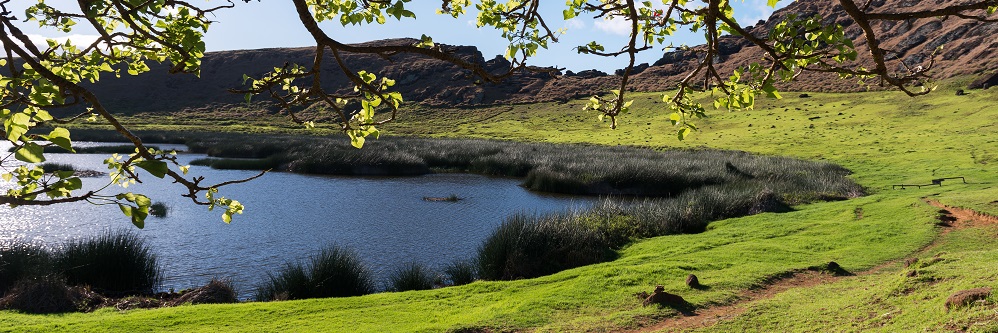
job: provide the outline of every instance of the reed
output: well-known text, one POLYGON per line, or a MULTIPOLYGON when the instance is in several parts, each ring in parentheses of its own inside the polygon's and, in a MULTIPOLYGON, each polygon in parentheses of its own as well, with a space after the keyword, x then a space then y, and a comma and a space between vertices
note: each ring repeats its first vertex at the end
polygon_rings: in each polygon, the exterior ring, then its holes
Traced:
POLYGON ((127 231, 109 231, 95 237, 70 242, 54 254, 54 271, 64 276, 68 285, 87 285, 97 292, 110 297, 117 297, 133 295, 147 295, 152 293, 161 280, 161 275, 156 256, 137 234, 127 231))
POLYGON ((307 264, 300 262, 289 262, 276 274, 268 274, 268 281, 257 287, 255 299, 259 301, 286 300, 314 298, 360 296, 374 292, 374 283, 370 273, 363 265, 356 253, 340 247, 333 246, 325 249, 310 257, 307 264))
POLYGON ((51 264, 51 254, 42 247, 30 244, 18 242, 14 242, 6 245, 0 245, 0 297, 6 294, 19 281, 28 278, 43 276, 49 273, 51 264))
POLYGON ((51 173, 59 171, 76 171, 75 167, 71 164, 61 163, 50 162, 46 162, 38 165, 43 169, 45 173, 51 173))
POLYGON ((414 262, 410 262, 394 270, 389 277, 388 282, 388 290, 397 292, 415 290, 426 290, 434 288, 435 275, 432 271, 423 265, 414 262))
POLYGON ((467 261, 459 261, 448 264, 444 269, 444 273, 450 285, 456 286, 468 284, 478 279, 478 273, 475 265, 467 261))

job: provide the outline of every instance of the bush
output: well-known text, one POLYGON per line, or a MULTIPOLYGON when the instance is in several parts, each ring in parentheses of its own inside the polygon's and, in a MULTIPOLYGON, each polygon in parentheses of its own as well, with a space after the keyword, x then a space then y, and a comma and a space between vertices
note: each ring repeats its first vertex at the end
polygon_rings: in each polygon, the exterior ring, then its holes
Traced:
POLYGON ((578 212, 559 213, 561 214, 537 215, 516 214, 506 219, 479 247, 477 261, 482 278, 492 280, 509 280, 521 278, 531 278, 550 274, 566 269, 610 260, 615 256, 613 252, 614 244, 609 243, 600 233, 598 229, 586 225, 578 212))
POLYGON ((20 243, 15 243, 5 246, 0 246, 0 296, 5 295, 17 282, 28 278, 46 275, 50 270, 50 265, 51 255, 41 247, 20 243))
POLYGON ((374 284, 371 275, 354 252, 335 246, 323 250, 316 255, 311 257, 307 266, 299 262, 293 263, 286 263, 284 268, 276 275, 268 274, 268 281, 257 288, 255 299, 259 301, 303 299, 313 298, 358 296, 374 292, 374 284))
POLYGON ((119 297, 131 295, 146 295, 151 294, 162 278, 156 257, 139 236, 129 231, 105 232, 94 238, 74 241, 69 243, 60 251, 55 254, 54 263, 55 272, 62 274, 70 285, 87 285, 97 292, 110 297, 119 297))
POLYGON ((433 288, 435 277, 433 272, 421 264, 411 262, 400 267, 393 271, 389 278, 389 285, 388 289, 392 291, 429 290, 433 288))
POLYGON ((476 266, 466 261, 458 261, 445 266, 444 273, 448 279, 450 284, 456 286, 468 284, 475 281, 477 278, 476 266))
POLYGON ((38 166, 43 169, 45 173, 52 173, 58 171, 76 171, 75 167, 70 164, 57 163, 51 162, 47 162, 38 166))
POLYGON ((167 216, 168 212, 168 206, 161 202, 157 202, 152 204, 149 208, 149 214, 159 218, 163 218, 167 216))

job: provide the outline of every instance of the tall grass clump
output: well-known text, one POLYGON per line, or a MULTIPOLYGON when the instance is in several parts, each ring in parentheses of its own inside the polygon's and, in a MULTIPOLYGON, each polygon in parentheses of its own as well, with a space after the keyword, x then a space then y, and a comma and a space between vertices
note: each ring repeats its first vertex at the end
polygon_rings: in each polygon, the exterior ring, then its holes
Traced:
POLYGON ((476 267, 473 263, 466 261, 458 261, 447 265, 443 271, 450 285, 457 286, 468 284, 478 279, 478 272, 476 267))
POLYGON ((282 160, 273 156, 268 158, 256 159, 245 159, 241 158, 237 159, 233 158, 201 158, 190 161, 190 165, 208 166, 214 169, 229 170, 268 170, 278 168, 282 160))
POLYGON ((785 212, 791 208, 769 189, 749 186, 709 186, 686 192, 673 198, 629 198, 605 199, 586 209, 543 215, 516 214, 506 219, 479 247, 476 260, 481 278, 489 280, 508 280, 541 276, 572 268, 615 259, 615 251, 634 240, 670 234, 702 232, 711 221, 766 212, 785 212))
POLYGON ((152 204, 149 208, 149 214, 159 218, 163 218, 167 216, 168 212, 168 206, 161 202, 157 202, 152 204))
POLYGON ((93 238, 71 241, 55 254, 53 262, 55 272, 64 276, 68 285, 87 285, 97 292, 110 297, 151 294, 162 279, 156 256, 138 235, 129 231, 109 231, 93 238))
POLYGON ((579 211, 555 214, 541 215, 516 214, 507 218, 479 247, 477 260, 479 272, 482 278, 492 280, 509 280, 521 278, 529 278, 551 274, 566 269, 611 260, 615 255, 613 251, 615 245, 601 235, 598 229, 586 224, 579 211))
POLYGON ((411 262, 395 269, 390 275, 388 279, 388 290, 398 292, 416 290, 426 290, 434 288, 435 277, 434 272, 423 265, 415 262, 411 262))
POLYGON ((288 161, 288 170, 293 172, 315 174, 356 175, 420 175, 429 173, 430 169, 423 160, 411 152, 395 149, 388 145, 365 145, 365 149, 357 149, 345 143, 330 142, 323 145, 308 146, 295 148, 289 151, 284 157, 288 161))
MULTIPOLYGON (((254 162, 233 162, 228 168, 260 169, 282 167, 289 172, 346 175, 419 175, 439 170, 506 176, 524 177, 523 187, 536 191, 583 195, 613 195, 671 197, 700 187, 736 183, 765 184, 780 195, 792 192, 799 202, 854 197, 862 194, 862 189, 846 177, 848 170, 828 163, 806 161, 783 157, 761 156, 738 151, 700 150, 671 150, 663 152, 640 148, 558 144, 528 143, 473 139, 384 138, 368 141, 364 149, 356 149, 344 140, 279 136, 254 137, 253 141, 237 135, 229 135, 217 138, 191 138, 192 151, 205 152, 211 156, 265 159, 254 162)), ((212 167, 223 168, 211 161, 212 167)))
POLYGON ((52 173, 58 171, 76 171, 75 167, 71 164, 59 163, 51 162, 47 162, 39 165, 45 173, 52 173))
MULTIPOLYGON (((116 153, 121 154, 126 154, 135 153, 136 147, 132 145, 119 145, 117 146, 95 146, 91 147, 75 148, 77 153, 90 154, 112 154, 116 153)), ((146 148, 157 150, 160 148, 156 146, 148 146, 147 144, 146 148)))
POLYGON ((289 262, 276 274, 269 274, 266 282, 257 287, 255 299, 259 301, 284 300, 315 298, 360 296, 374 292, 375 288, 371 274, 363 265, 356 253, 340 247, 334 246, 323 250, 309 258, 307 265, 300 262, 289 262))
POLYGON ((48 274, 50 270, 51 256, 48 251, 39 246, 18 242, 5 245, 0 245, 0 296, 5 295, 19 281, 30 278, 42 276, 48 274))

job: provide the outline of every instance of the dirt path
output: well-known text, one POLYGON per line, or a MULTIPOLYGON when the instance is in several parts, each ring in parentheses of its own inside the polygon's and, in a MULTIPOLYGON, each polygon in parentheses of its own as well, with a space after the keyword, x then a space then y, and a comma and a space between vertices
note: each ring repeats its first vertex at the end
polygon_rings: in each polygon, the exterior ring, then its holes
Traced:
MULTIPOLYGON (((837 276, 827 272, 812 270, 802 270, 787 277, 775 280, 761 288, 748 290, 739 295, 739 300, 731 304, 700 309, 690 315, 678 315, 642 328, 625 332, 636 333, 677 331, 711 327, 721 321, 732 319, 747 311, 752 302, 771 298, 778 294, 793 288, 804 288, 833 282, 847 276, 837 276)), ((935 200, 929 199, 923 199, 927 204, 939 208, 939 225, 943 227, 942 234, 958 229, 977 227, 992 224, 998 224, 998 217, 977 212, 973 210, 957 207, 947 206, 935 200)), ((881 264, 857 274, 862 275, 874 274, 886 267, 905 261, 906 257, 881 264)), ((911 257, 926 253, 938 244, 938 238, 931 243, 914 253, 911 257)))

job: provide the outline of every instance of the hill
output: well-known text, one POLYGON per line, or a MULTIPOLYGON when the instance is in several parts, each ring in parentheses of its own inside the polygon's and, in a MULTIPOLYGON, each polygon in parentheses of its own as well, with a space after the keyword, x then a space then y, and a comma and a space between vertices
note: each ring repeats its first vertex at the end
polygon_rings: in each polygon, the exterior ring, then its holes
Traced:
MULTIPOLYGON (((605 92, 616 84, 618 76, 593 70, 576 73, 566 72, 559 76, 544 74, 520 73, 499 84, 476 84, 469 72, 444 62, 409 54, 399 54, 386 59, 374 55, 348 54, 344 59, 354 70, 365 70, 396 79, 398 89, 407 100, 431 106, 460 106, 562 101, 605 92)), ((201 77, 168 74, 165 65, 151 66, 154 70, 139 77, 106 78, 92 88, 110 109, 122 113, 177 111, 188 109, 215 109, 242 103, 242 96, 227 92, 228 89, 241 87, 242 74, 258 77, 273 68, 289 63, 308 64, 312 62, 312 48, 288 48, 213 52, 204 56, 201 77), (149 100, 159 101, 150 105, 149 100)), ((985 75, 971 87, 998 84, 994 71, 998 66, 998 42, 992 37, 998 29, 998 23, 983 23, 953 17, 946 19, 926 19, 878 22, 873 25, 883 40, 882 45, 893 52, 889 56, 892 66, 900 66, 899 59, 912 66, 918 65, 939 46, 944 46, 929 74, 938 79, 969 75, 985 75)), ((820 15, 827 24, 842 24, 847 36, 854 40, 861 54, 868 51, 861 31, 834 0, 804 0, 797 1, 774 13, 768 20, 758 22, 749 31, 762 37, 780 20, 791 14, 801 17, 820 15)), ((638 91, 664 91, 672 88, 697 61, 690 51, 667 52, 653 64, 641 64, 631 86, 638 91)), ((719 68, 728 71, 762 58, 761 50, 742 39, 728 36, 722 39, 719 68)), ((852 80, 839 80, 836 75, 806 74, 786 89, 805 91, 858 91, 866 89, 852 80)), ((443 46, 445 49, 467 60, 479 63, 490 72, 499 73, 510 66, 500 55, 487 60, 474 46, 443 46)), ((936 1, 900 0, 873 0, 870 5, 875 10, 916 10, 938 5, 936 1)), ((324 89, 352 89, 331 58, 324 69, 324 89)), ((385 45, 414 43, 414 39, 392 39, 368 43, 385 45)), ((260 106, 268 106, 261 97, 260 106)))

